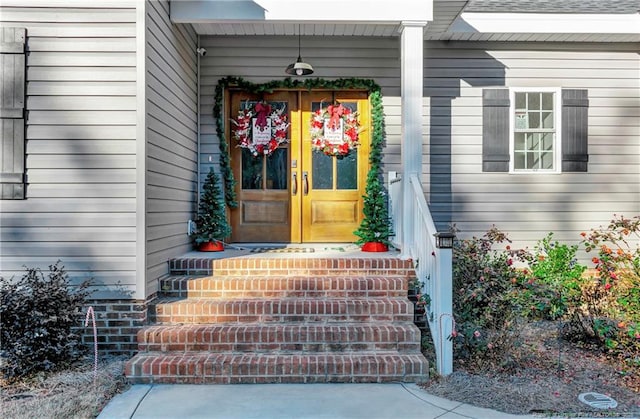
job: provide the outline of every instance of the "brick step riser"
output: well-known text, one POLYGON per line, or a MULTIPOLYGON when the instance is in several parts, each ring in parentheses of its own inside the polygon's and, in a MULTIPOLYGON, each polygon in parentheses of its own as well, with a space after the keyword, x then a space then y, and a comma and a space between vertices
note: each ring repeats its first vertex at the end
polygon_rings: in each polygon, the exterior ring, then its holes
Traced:
POLYGON ((367 354, 361 353, 353 355, 329 354, 306 355, 216 354, 192 354, 156 355, 152 353, 147 356, 139 357, 126 365, 125 374, 132 383, 182 383, 205 384, 266 383, 315 383, 336 382, 345 383, 402 381, 407 382, 425 381, 428 373, 428 364, 422 355, 376 354, 367 354))
POLYGON ((347 270, 341 269, 318 269, 298 268, 276 269, 217 269, 213 268, 191 269, 174 269, 169 269, 169 274, 173 276, 185 275, 227 277, 253 277, 258 276, 262 277, 275 276, 287 277, 296 276, 324 277, 371 276, 388 276, 408 278, 415 278, 415 272, 411 270, 397 269, 390 270, 386 269, 351 269, 347 270))
POLYGON ((365 321, 414 321, 413 304, 407 299, 387 299, 305 300, 301 299, 279 300, 238 300, 232 301, 220 300, 179 300, 171 302, 160 302, 150 309, 149 313, 151 320, 160 323, 195 323, 199 324, 208 323, 219 323, 278 322, 298 322, 365 321))
POLYGON ((212 259, 176 259, 169 261, 169 270, 172 275, 201 275, 230 276, 349 276, 398 276, 408 278, 416 276, 410 261, 405 261, 394 258, 384 259, 361 259, 345 258, 341 259, 327 258, 296 258, 292 259, 280 258, 257 258, 225 259, 213 260, 212 259))
POLYGON ((209 314, 191 315, 156 314, 150 316, 151 321, 156 323, 172 325, 181 324, 196 324, 247 323, 263 322, 268 323, 294 323, 292 322, 326 323, 339 321, 346 322, 412 322, 414 318, 414 314, 351 314, 345 313, 340 315, 334 314, 289 314, 239 315, 213 315, 209 314))
POLYGON ((203 351, 215 353, 229 352, 240 353, 268 353, 272 352, 281 353, 304 352, 302 353, 325 352, 383 351, 397 351, 400 353, 414 353, 420 351, 420 344, 415 342, 389 342, 385 343, 375 342, 346 342, 290 343, 211 343, 195 341, 185 343, 157 344, 147 343, 138 345, 140 351, 153 352, 190 352, 203 351))
POLYGON ((246 326, 227 325, 225 326, 185 326, 153 327, 141 330, 138 334, 139 350, 160 352, 175 351, 200 351, 221 352, 236 351, 240 352, 291 351, 324 352, 378 350, 396 350, 406 352, 420 350, 420 331, 411 325, 355 326, 294 326, 286 325, 258 326, 254 325, 246 326))
POLYGON ((214 277, 198 278, 171 277, 161 280, 160 287, 162 294, 169 297, 192 298, 277 298, 367 298, 390 297, 407 297, 407 280, 403 278, 345 278, 341 277, 327 278, 309 278, 301 277, 279 278, 218 278, 214 277))

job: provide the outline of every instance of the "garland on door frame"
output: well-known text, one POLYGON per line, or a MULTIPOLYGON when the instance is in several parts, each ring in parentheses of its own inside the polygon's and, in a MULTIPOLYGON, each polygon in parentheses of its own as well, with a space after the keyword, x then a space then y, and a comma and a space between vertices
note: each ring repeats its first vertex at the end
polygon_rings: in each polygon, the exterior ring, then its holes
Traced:
POLYGON ((220 156, 220 167, 224 185, 225 203, 232 208, 237 208, 235 189, 236 182, 231 167, 229 145, 226 140, 223 116, 224 90, 228 87, 236 87, 249 93, 258 95, 272 92, 277 89, 325 89, 336 90, 359 89, 368 90, 371 104, 371 115, 372 131, 369 161, 372 170, 381 175, 382 150, 384 141, 384 113, 382 104, 381 87, 371 79, 359 79, 355 78, 330 80, 317 78, 313 79, 295 80, 288 78, 258 84, 247 81, 241 77, 227 76, 219 80, 215 88, 213 114, 216 124, 216 132, 219 140, 220 156))

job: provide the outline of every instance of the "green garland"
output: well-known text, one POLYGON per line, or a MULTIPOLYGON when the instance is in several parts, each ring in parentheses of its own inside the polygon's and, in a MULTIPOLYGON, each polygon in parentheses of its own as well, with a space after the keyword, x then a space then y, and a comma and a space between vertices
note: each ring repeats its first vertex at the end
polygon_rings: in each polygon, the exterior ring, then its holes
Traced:
MULTIPOLYGON (((224 124, 222 112, 223 96, 224 90, 228 87, 233 86, 252 94, 258 94, 270 93, 278 89, 325 89, 338 90, 359 89, 368 91, 371 105, 372 133, 369 161, 370 167, 367 179, 367 190, 380 189, 382 180, 382 150, 384 146, 385 132, 381 88, 376 82, 370 79, 346 78, 331 80, 315 78, 316 79, 293 80, 289 78, 258 84, 247 81, 240 77, 228 76, 219 80, 215 89, 215 101, 213 110, 220 150, 220 165, 222 176, 224 180, 224 190, 225 202, 230 207, 235 209, 238 205, 235 190, 236 182, 231 168, 229 147, 224 134, 224 124)), ((379 225, 374 232, 370 231, 373 226, 372 220, 368 220, 367 215, 373 212, 367 210, 367 196, 365 196, 365 219, 356 233, 360 238, 374 234, 382 238, 382 242, 388 243, 388 238, 391 234, 388 221, 388 212, 386 208, 376 208, 374 212, 376 216, 381 218, 375 225, 382 223, 382 229, 379 225)))

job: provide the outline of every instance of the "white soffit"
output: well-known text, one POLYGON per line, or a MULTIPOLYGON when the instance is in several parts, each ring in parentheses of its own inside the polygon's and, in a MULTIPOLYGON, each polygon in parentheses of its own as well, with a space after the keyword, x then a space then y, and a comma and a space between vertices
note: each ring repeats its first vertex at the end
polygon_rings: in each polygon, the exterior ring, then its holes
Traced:
POLYGON ((631 15, 617 14, 552 14, 530 13, 463 13, 457 17, 449 28, 448 32, 459 33, 536 33, 559 34, 640 34, 640 14, 631 15))
POLYGON ((170 9, 171 21, 175 23, 236 22, 244 21, 301 22, 355 22, 396 23, 404 21, 431 21, 433 16, 433 0, 395 0, 391 3, 387 0, 250 0, 172 0, 170 9))

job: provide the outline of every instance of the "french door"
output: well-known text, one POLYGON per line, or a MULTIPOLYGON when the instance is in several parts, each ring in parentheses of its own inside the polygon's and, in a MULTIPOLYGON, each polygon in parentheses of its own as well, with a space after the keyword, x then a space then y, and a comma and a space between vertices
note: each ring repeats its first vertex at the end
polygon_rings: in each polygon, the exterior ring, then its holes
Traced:
POLYGON ((229 89, 227 96, 228 121, 248 107, 253 107, 260 101, 285 115, 289 123, 287 135, 288 141, 282 143, 269 155, 260 154, 254 155, 250 149, 241 147, 233 136, 234 123, 228 123, 227 135, 230 145, 233 172, 237 182, 236 189, 239 206, 230 212, 233 233, 231 238, 233 242, 353 242, 356 238, 353 234, 362 220, 362 209, 368 163, 370 136, 370 111, 366 91, 319 91, 281 90, 258 97, 239 90, 229 89), (333 104, 339 104, 357 113, 360 126, 358 141, 360 145, 346 155, 329 155, 313 150, 311 138, 311 120, 314 112, 333 104))

